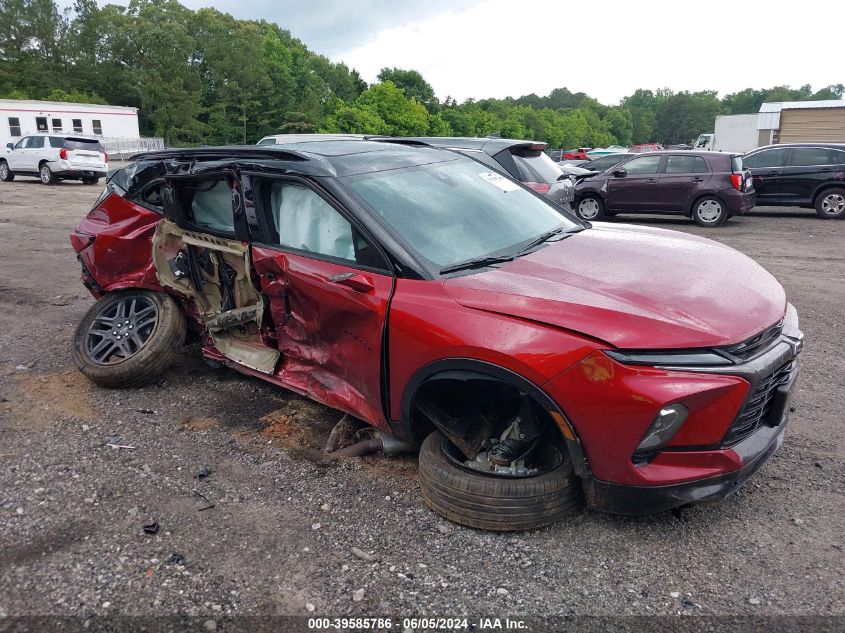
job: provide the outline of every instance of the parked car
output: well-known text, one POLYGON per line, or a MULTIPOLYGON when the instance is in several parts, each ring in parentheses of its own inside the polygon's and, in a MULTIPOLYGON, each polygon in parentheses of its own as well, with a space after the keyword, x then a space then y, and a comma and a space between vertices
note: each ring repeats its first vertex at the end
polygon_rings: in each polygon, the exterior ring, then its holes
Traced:
POLYGON ((604 156, 628 152, 627 148, 617 145, 611 145, 606 148, 599 148, 593 149, 586 153, 587 158, 591 160, 604 156))
POLYGON ((670 145, 665 149, 672 150, 688 150, 692 149, 692 146, 688 144, 682 143, 677 144, 670 145))
POLYGON ((635 154, 624 152, 626 153, 619 153, 611 154, 596 158, 578 165, 585 169, 596 172, 602 172, 615 166, 621 162, 637 155, 635 154))
POLYGON ((574 189, 573 182, 567 178, 560 168, 545 152, 547 144, 533 141, 495 138, 444 137, 415 137, 407 140, 423 142, 432 146, 450 149, 475 159, 489 166, 495 170, 517 180, 568 210, 574 200, 574 189))
POLYGON ((576 187, 576 213, 582 219, 591 221, 622 213, 665 213, 691 216, 698 225, 710 227, 720 226, 733 215, 744 213, 755 206, 755 194, 751 182, 751 174, 743 169, 741 155, 715 152, 663 152, 636 155, 599 174, 579 181, 576 187))
POLYGON ((589 160, 587 153, 593 149, 588 147, 582 147, 567 151, 562 153, 560 160, 589 160))
POLYGON ((759 205, 784 206, 796 206, 816 209, 818 215, 824 219, 845 218, 845 144, 818 143, 814 144, 788 144, 769 146, 749 152, 743 159, 744 165, 752 175, 759 205))
POLYGON ((644 227, 585 224, 536 193, 459 154, 425 146, 363 141, 331 141, 268 147, 177 149, 143 154, 109 179, 106 189, 70 237, 82 267, 82 281, 97 300, 78 324, 71 352, 81 371, 100 386, 129 388, 155 381, 179 353, 188 329, 198 338, 203 357, 324 403, 363 422, 362 441, 332 455, 418 450, 422 499, 439 514, 464 525, 495 530, 529 529, 554 522, 576 510, 582 496, 591 507, 629 515, 721 498, 737 489, 775 452, 783 438, 802 339, 797 316, 776 279, 744 254, 703 238, 644 227))
POLYGON ((90 138, 39 134, 23 137, 15 144, 9 143, 0 157, 0 181, 12 181, 17 176, 30 176, 39 178, 43 184, 50 185, 54 184, 59 180, 80 180, 86 184, 95 184, 108 173, 108 155, 99 140, 90 138))
POLYGON ((593 174, 594 172, 579 165, 574 165, 562 162, 558 164, 562 172, 574 183, 580 178, 593 174))
POLYGON ((664 149, 662 145, 657 143, 646 143, 644 144, 636 144, 631 146, 628 150, 628 152, 633 153, 645 153, 663 150, 664 149))

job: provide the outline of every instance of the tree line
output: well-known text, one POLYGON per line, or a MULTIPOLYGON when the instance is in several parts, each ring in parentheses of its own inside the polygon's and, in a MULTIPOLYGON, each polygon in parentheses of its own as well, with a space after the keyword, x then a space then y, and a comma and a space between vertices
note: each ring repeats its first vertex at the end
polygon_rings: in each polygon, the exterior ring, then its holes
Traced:
POLYGON ((785 86, 746 90, 721 97, 714 91, 638 90, 610 107, 585 94, 558 87, 546 96, 457 101, 448 95, 440 101, 429 83, 417 71, 384 67, 375 84, 368 85, 355 70, 313 52, 279 25, 262 20, 240 20, 209 7, 193 11, 172 0, 130 0, 128 6, 98 5, 95 0, 76 0, 72 9, 60 10, 54 0, 0 0, 0 97, 112 104, 138 107, 142 135, 163 137, 170 145, 254 143, 264 135, 276 133, 329 132, 399 135, 501 136, 545 141, 554 148, 654 142, 685 143, 712 129, 716 114, 756 113, 763 102, 841 98, 845 89, 841 83, 813 91, 809 84, 796 89, 785 86))

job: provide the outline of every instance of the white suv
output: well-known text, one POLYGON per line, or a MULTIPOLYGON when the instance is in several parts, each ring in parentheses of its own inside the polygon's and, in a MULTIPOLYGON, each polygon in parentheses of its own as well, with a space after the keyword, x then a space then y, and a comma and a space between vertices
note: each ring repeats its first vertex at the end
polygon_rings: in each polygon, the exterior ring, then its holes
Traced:
POLYGON ((51 185, 61 179, 81 180, 84 184, 95 184, 108 173, 108 155, 99 140, 80 137, 47 135, 42 134, 23 137, 16 144, 8 143, 6 148, 0 156, 0 181, 12 181, 17 175, 39 177, 43 184, 51 185))

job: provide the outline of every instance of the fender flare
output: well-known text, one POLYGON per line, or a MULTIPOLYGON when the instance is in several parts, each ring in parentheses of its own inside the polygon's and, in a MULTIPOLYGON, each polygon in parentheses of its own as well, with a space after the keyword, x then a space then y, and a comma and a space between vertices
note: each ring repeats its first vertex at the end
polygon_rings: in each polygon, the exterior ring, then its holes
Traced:
POLYGON ((531 396, 555 421, 565 440, 576 474, 583 479, 590 476, 589 469, 578 437, 568 417, 558 404, 537 385, 516 372, 492 363, 470 358, 449 358, 435 361, 418 369, 411 377, 404 388, 401 401, 400 418, 394 429, 397 435, 412 437, 411 411, 416 394, 423 385, 433 381, 443 379, 500 381, 510 385, 531 396))

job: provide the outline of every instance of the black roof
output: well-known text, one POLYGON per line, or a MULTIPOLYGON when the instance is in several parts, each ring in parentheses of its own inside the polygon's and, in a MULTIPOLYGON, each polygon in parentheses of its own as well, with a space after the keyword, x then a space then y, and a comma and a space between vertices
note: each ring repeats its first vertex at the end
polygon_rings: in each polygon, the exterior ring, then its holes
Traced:
POLYGON ((313 176, 343 176, 460 159, 454 153, 421 144, 412 140, 324 140, 267 146, 236 146, 177 148, 142 153, 131 157, 135 161, 160 161, 193 162, 192 173, 222 168, 234 163, 241 167, 253 165, 263 168, 276 169, 313 176))

